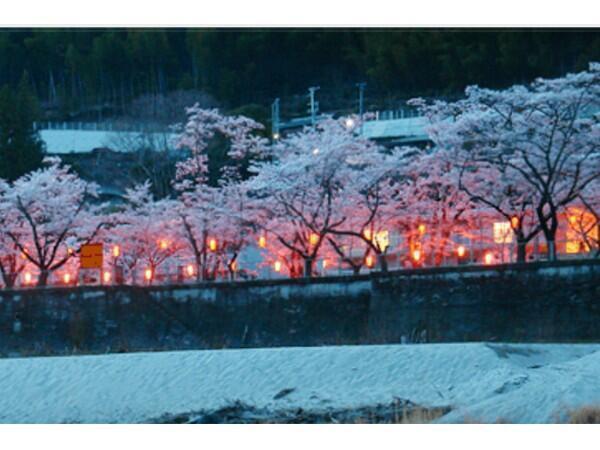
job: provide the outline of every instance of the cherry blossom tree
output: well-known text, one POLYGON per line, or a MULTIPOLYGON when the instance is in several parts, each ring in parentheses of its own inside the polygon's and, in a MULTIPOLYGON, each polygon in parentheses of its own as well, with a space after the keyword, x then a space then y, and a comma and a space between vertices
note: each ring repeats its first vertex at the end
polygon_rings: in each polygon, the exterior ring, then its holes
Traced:
POLYGON ((435 266, 441 265, 446 257, 453 253, 456 245, 455 241, 458 236, 472 237, 471 230, 475 228, 474 220, 476 216, 474 206, 469 197, 459 186, 460 169, 452 159, 452 155, 442 149, 415 151, 405 170, 406 184, 404 194, 408 205, 403 215, 403 219, 412 254, 420 254, 418 263, 428 257, 435 266))
POLYGON ((452 150, 464 167, 464 174, 470 173, 469 181, 463 180, 462 185, 477 202, 483 203, 504 215, 528 218, 534 214, 537 224, 527 231, 516 229, 521 245, 541 228, 548 245, 548 259, 555 259, 556 253, 555 239, 559 223, 559 212, 586 191, 591 183, 600 176, 600 124, 596 113, 600 105, 600 64, 594 62, 586 71, 556 79, 539 79, 527 86, 517 86, 501 91, 485 89, 474 86, 467 88, 465 99, 450 103, 439 101, 427 105, 421 100, 414 101, 431 119, 430 136, 438 147, 452 150), (504 194, 511 197, 509 201, 504 200, 504 194))
POLYGON ((223 182, 239 181, 244 176, 253 157, 261 158, 266 153, 268 146, 268 140, 256 134, 264 129, 264 125, 244 116, 226 116, 216 109, 203 109, 198 104, 187 109, 188 119, 185 125, 179 125, 175 128, 178 132, 176 140, 177 148, 190 151, 190 157, 177 164, 175 187, 180 191, 192 188, 197 184, 207 184, 209 180, 209 151, 211 143, 218 134, 226 139, 226 160, 220 174, 223 182))
MULTIPOLYGON (((5 231, 12 230, 16 230, 16 225, 10 222, 12 216, 2 214, 0 217, 0 273, 5 287, 10 288, 14 287, 19 275, 26 268, 26 260, 22 253, 12 239, 8 235, 5 231)), ((7 183, 0 179, 0 202, 6 193, 10 188, 7 183)))
POLYGON ((215 109, 203 109, 196 105, 187 110, 188 120, 185 126, 181 126, 177 141, 178 148, 190 151, 190 157, 178 163, 175 182, 175 186, 179 193, 178 213, 182 224, 180 236, 187 245, 197 267, 196 273, 198 279, 214 279, 223 265, 232 279, 236 271, 238 257, 242 249, 250 241, 252 232, 249 227, 251 210, 247 208, 246 191, 242 181, 251 174, 252 160, 265 158, 268 153, 268 141, 257 134, 265 127, 260 124, 244 116, 225 116, 215 109), (225 163, 220 169, 220 179, 216 186, 210 183, 209 153, 211 144, 217 136, 225 137, 226 157, 225 163))
POLYGON ((97 197, 97 188, 95 184, 86 182, 69 171, 69 166, 62 165, 59 158, 45 158, 46 167, 25 175, 4 189, 0 199, 0 215, 5 226, 3 232, 26 260, 39 270, 38 286, 45 286, 51 273, 60 268, 78 253, 81 245, 91 242, 104 224, 99 206, 90 203, 90 199, 97 197))
POLYGON ((357 179, 350 174, 367 167, 377 148, 374 143, 356 134, 345 126, 344 120, 329 119, 320 123, 316 126, 285 137, 273 148, 273 160, 258 166, 258 175, 250 180, 248 190, 251 194, 262 219, 257 225, 265 232, 273 236, 285 247, 300 257, 304 262, 304 276, 312 277, 314 263, 327 236, 347 220, 343 215, 344 187, 347 181, 357 179))
POLYGON ((136 271, 143 270, 146 281, 150 283, 158 276, 159 269, 168 261, 176 262, 175 258, 182 250, 182 244, 178 238, 177 230, 180 226, 180 217, 175 213, 176 205, 173 200, 163 199, 158 201, 154 200, 149 181, 127 190, 125 197, 127 202, 121 211, 115 214, 115 220, 118 224, 110 231, 112 244, 121 246, 119 258, 119 264, 124 268, 132 283, 136 281, 136 271))
POLYGON ((406 196, 405 168, 416 154, 416 150, 411 148, 394 149, 386 154, 376 146, 367 144, 361 152, 361 163, 357 170, 347 171, 347 177, 341 193, 343 200, 339 213, 345 220, 330 229, 329 243, 338 255, 357 273, 370 254, 374 254, 380 271, 388 271, 386 254, 390 246, 390 236, 398 221, 405 215, 409 200, 406 196), (361 261, 355 258, 357 240, 363 244, 364 249, 361 261), (352 238, 347 242, 338 242, 341 237, 352 238), (348 249, 349 254, 343 250, 348 249))

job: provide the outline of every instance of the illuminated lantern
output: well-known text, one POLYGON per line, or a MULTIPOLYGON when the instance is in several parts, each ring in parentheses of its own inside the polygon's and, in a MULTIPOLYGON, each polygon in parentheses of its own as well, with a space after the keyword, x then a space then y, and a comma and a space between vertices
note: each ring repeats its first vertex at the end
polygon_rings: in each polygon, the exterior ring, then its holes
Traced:
POLYGON ((69 247, 67 250, 68 254, 68 255, 72 255, 73 253, 73 249, 69 247))
POLYGON ((309 241, 311 245, 316 245, 319 241, 319 237, 316 233, 312 233, 310 236, 309 241))
POLYGON ((355 121, 351 118, 347 118, 345 122, 345 125, 347 129, 352 129, 355 125, 355 121))
POLYGON ((266 246, 266 237, 264 236, 260 236, 258 242, 259 247, 261 248, 265 248, 266 246))
POLYGON ((280 272, 281 270, 281 262, 279 261, 275 261, 274 266, 275 273, 276 272, 280 272))
POLYGON ((325 258, 322 262, 322 265, 323 269, 326 269, 328 265, 328 262, 325 258))
POLYGON ((374 260, 372 256, 370 255, 368 255, 365 260, 365 263, 367 267, 372 268, 374 265, 374 260))
POLYGON ((318 155, 320 151, 319 148, 314 148, 312 152, 314 156, 315 155, 318 155))
POLYGON ((105 271, 103 274, 103 282, 105 283, 109 283, 111 280, 111 273, 109 271, 105 271))
POLYGON ((63 280, 65 284, 69 284, 71 280, 71 277, 69 273, 66 273, 65 275, 64 273, 63 280))
POLYGON ((490 252, 486 252, 484 256, 484 263, 487 265, 491 265, 493 262, 493 258, 494 260, 493 254, 490 252))
POLYGON ((520 222, 519 217, 515 216, 513 216, 510 221, 511 225, 511 226, 513 229, 514 230, 518 229, 520 222))
POLYGON ((212 238, 209 241, 209 249, 212 251, 216 251, 217 247, 217 243, 216 239, 212 238))
POLYGON ((371 241, 372 237, 372 234, 370 229, 365 229, 363 232, 363 236, 364 236, 366 240, 371 241))
POLYGON ((22 259, 26 259, 27 257, 26 253, 25 252, 21 252, 21 257, 22 259))
POLYGON ((420 224, 418 227, 418 231, 420 235, 424 235, 426 231, 426 227, 425 224, 420 224))
POLYGON ((120 247, 118 245, 114 245, 112 251, 113 255, 115 258, 120 256, 120 247))
POLYGON ((465 257, 464 256, 466 252, 466 248, 462 245, 461 245, 457 247, 457 254, 459 258, 465 257))
POLYGON ((163 239, 162 241, 161 239, 159 245, 162 250, 166 250, 168 248, 169 244, 169 242, 168 241, 163 239))
POLYGON ((280 136, 279 133, 275 132, 277 133, 273 133, 273 138, 274 140, 278 140, 280 136))
POLYGON ((30 272, 26 272, 24 275, 24 280, 25 284, 31 284, 32 280, 32 276, 30 272))
POLYGON ((152 280, 153 274, 153 273, 152 269, 148 268, 147 268, 144 273, 144 276, 147 281, 148 281, 152 280))
POLYGON ((193 277, 195 272, 194 267, 192 264, 188 264, 185 269, 188 276, 193 277))
POLYGON ((415 262, 419 262, 421 259, 421 251, 418 249, 414 249, 412 253, 412 257, 415 262))
POLYGON ((231 264, 231 269, 232 271, 236 271, 237 269, 237 262, 235 261, 234 260, 231 264))

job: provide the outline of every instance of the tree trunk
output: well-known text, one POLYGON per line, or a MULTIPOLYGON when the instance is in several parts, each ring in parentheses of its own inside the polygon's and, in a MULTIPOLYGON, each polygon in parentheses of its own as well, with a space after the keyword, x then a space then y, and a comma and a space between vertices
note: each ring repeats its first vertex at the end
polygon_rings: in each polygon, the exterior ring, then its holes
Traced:
POLYGON ((42 287, 47 285, 48 279, 50 274, 48 270, 41 270, 37 285, 38 287, 42 287))
POLYGON ((377 260, 380 271, 385 273, 388 272, 388 265, 387 261, 386 256, 385 254, 377 254, 377 260))
POLYGON ((526 246, 527 242, 523 241, 517 240, 517 263, 526 263, 526 246))
POLYGON ((305 258, 304 261, 304 277, 308 277, 308 278, 312 277, 313 267, 313 258, 305 258))
POLYGON ((556 256, 556 249, 555 242, 554 238, 547 240, 547 257, 549 261, 554 261, 557 259, 556 256))

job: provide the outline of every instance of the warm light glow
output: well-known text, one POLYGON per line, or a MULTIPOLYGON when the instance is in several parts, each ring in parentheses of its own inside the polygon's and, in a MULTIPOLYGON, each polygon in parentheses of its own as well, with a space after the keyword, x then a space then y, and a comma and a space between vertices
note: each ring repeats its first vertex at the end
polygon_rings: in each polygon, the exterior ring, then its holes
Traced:
POLYGON ((216 251, 217 247, 217 243, 216 239, 212 238, 209 241, 209 249, 212 251, 216 251))
POLYGON ((574 254, 579 253, 581 249, 581 245, 579 241, 572 240, 568 240, 565 245, 565 249, 566 253, 570 254, 574 254))
POLYGON ((235 261, 233 261, 230 266, 232 271, 236 271, 237 269, 237 262, 235 261))
POLYGON ((118 245, 114 245, 112 251, 114 257, 119 257, 120 255, 120 247, 118 245))
POLYGON ((261 248, 265 248, 266 246, 266 237, 264 236, 260 236, 258 242, 259 247, 261 248))
POLYGON ((513 233, 510 222, 506 221, 507 222, 495 222, 493 225, 493 234, 494 242, 498 244, 507 244, 513 242, 513 233))
POLYGON ((149 281, 151 280, 153 276, 153 272, 152 269, 148 268, 147 268, 144 273, 144 276, 147 281, 149 281))
POLYGON ((325 259, 322 261, 322 265, 323 269, 326 269, 328 265, 328 261, 329 260, 325 259))
POLYGON ((425 224, 420 224, 418 227, 418 231, 420 235, 424 235, 426 231, 426 227, 425 224))
POLYGON ((374 265, 374 260, 372 256, 370 255, 368 255, 365 259, 365 263, 367 267, 372 268, 374 265))
POLYGON ((518 229, 519 227, 520 222, 519 217, 515 216, 514 215, 511 219, 510 224, 511 222, 511 226, 513 229, 514 230, 518 229))
POLYGON ((280 272, 282 266, 280 261, 275 261, 274 266, 275 273, 276 272, 280 272))
POLYGON ((493 263, 494 259, 494 257, 492 253, 490 252, 486 252, 484 256, 484 263, 487 265, 489 265, 493 263))
POLYGON ((385 251, 389 245, 389 234, 387 230, 383 230, 378 232, 375 234, 375 242, 380 250, 385 252, 385 251))
POLYGON ((195 273, 194 266, 192 264, 188 264, 185 269, 188 276, 193 277, 195 273))
POLYGON ((363 232, 363 236, 364 236, 366 240, 371 241, 372 237, 372 234, 370 229, 365 229, 363 232))
POLYGON ((311 245, 317 245, 317 244, 319 241, 319 237, 316 233, 312 233, 310 236, 309 241, 311 245))
POLYGON ((415 262, 419 262, 421 259, 422 255, 420 250, 416 249, 412 251, 412 257, 415 262))
POLYGON ((26 253, 25 252, 21 252, 21 257, 22 259, 26 259, 27 257, 26 253))
POLYGON ((567 218, 569 226, 566 232, 565 252, 569 254, 574 254, 582 252, 590 252, 590 247, 587 241, 597 241, 600 231, 600 227, 597 226, 597 218, 592 214, 585 210, 575 207, 569 208, 567 218))
POLYGON ((105 283, 109 283, 111 280, 111 273, 109 271, 105 271, 103 274, 103 282, 105 283))
POLYGON ((72 255, 73 253, 73 249, 69 247, 67 250, 68 254, 68 255, 72 255))
POLYGON ((26 272, 24 275, 24 280, 25 284, 30 284, 32 281, 32 276, 30 272, 26 272))
POLYGON ((169 244, 169 242, 167 240, 163 239, 161 239, 159 245, 162 250, 166 250, 168 248, 169 244))
POLYGON ((67 273, 63 275, 63 280, 65 284, 69 284, 71 280, 71 275, 68 273, 67 273))
POLYGON ((457 247, 457 254, 459 258, 461 258, 465 255, 466 251, 466 250, 465 246, 461 245, 457 247))

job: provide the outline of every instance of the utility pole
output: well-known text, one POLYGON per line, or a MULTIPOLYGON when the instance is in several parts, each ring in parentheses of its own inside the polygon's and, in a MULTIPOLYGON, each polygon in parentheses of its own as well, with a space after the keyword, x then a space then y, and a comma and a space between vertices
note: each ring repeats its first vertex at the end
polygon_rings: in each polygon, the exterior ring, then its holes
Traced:
POLYGON ((272 122, 272 135, 273 139, 277 140, 280 136, 279 132, 280 126, 280 99, 276 98, 271 106, 272 122))
POLYGON ((365 82, 364 82, 355 83, 359 90, 359 97, 358 102, 359 108, 360 132, 362 136, 363 126, 364 102, 364 92, 367 85, 367 83, 365 82))
POLYGON ((318 110, 318 102, 315 101, 315 92, 321 88, 317 86, 315 87, 309 87, 310 107, 311 120, 311 124, 314 126, 316 123, 316 114, 318 110))

